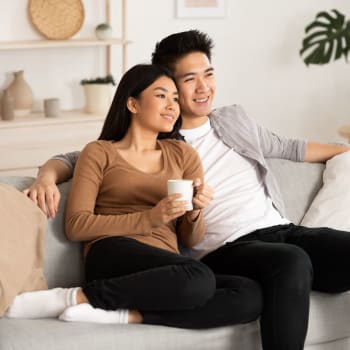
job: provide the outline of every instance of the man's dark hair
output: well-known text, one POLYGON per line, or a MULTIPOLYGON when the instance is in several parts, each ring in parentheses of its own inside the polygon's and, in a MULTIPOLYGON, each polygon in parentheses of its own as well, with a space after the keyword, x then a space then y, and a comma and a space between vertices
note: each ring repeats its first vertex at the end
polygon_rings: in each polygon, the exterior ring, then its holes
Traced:
POLYGON ((197 52, 203 52, 211 62, 211 50, 214 46, 211 38, 207 34, 197 30, 190 30, 173 34, 165 38, 156 44, 155 50, 152 54, 152 63, 163 66, 173 71, 175 63, 184 56, 190 53, 197 52))

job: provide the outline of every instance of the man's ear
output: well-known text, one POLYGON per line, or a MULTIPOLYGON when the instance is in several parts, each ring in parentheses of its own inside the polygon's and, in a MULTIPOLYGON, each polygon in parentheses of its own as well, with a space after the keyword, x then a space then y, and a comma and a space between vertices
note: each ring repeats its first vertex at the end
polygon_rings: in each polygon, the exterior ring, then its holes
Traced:
POLYGON ((137 112, 137 100, 135 98, 131 97, 129 97, 127 101, 127 107, 128 109, 131 113, 136 114, 137 112))

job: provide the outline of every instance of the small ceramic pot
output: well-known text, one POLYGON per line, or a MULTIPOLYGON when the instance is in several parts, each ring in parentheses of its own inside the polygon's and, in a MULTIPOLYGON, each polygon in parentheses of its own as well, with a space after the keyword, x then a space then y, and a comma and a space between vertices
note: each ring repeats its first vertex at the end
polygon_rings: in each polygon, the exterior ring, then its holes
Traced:
POLYGON ((96 37, 100 40, 107 40, 111 38, 112 38, 112 29, 110 25, 106 23, 101 23, 103 24, 99 24, 95 29, 95 31, 96 37))

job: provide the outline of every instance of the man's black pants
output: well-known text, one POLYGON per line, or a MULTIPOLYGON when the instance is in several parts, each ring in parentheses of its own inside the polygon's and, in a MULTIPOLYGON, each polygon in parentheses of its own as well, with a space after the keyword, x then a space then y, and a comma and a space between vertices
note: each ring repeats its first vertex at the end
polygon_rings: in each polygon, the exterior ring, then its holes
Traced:
POLYGON ((258 230, 231 243, 228 243, 206 256, 201 260, 217 274, 227 274, 243 276, 255 280, 262 286, 264 303, 261 319, 261 329, 263 346, 264 350, 303 350, 307 330, 309 311, 309 297, 311 289, 328 293, 339 293, 350 289, 350 233, 326 228, 308 228, 291 224, 271 227, 264 229, 258 230))

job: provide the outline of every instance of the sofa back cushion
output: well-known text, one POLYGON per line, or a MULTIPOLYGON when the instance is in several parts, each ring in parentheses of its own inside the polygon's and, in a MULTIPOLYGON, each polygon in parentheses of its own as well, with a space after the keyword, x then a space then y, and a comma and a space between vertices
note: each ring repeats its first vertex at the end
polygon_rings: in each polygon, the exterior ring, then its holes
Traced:
POLYGON ((49 287, 61 286, 62 287, 81 286, 84 279, 83 263, 82 244, 78 242, 71 242, 67 240, 64 230, 64 224, 66 204, 71 183, 70 182, 66 182, 59 185, 59 190, 61 194, 61 198, 59 208, 55 218, 49 220, 46 238, 46 258, 45 271, 49 287))
POLYGON ((268 159, 268 164, 275 176, 279 185, 284 201, 287 219, 296 224, 300 223, 311 204, 314 198, 322 186, 322 177, 325 166, 324 164, 316 163, 299 163, 281 159, 268 159))

